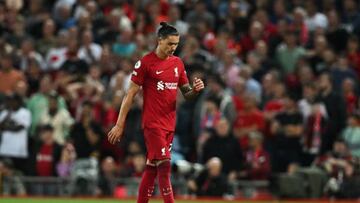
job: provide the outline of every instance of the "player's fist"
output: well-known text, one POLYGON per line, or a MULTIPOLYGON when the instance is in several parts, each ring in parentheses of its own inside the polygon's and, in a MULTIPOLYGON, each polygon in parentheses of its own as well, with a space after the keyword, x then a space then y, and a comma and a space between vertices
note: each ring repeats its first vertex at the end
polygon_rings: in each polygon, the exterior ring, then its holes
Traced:
POLYGON ((109 131, 108 135, 108 139, 111 144, 115 144, 115 143, 120 141, 122 135, 124 130, 124 127, 122 126, 116 125, 109 131))
POLYGON ((195 92, 200 92, 205 87, 203 81, 200 79, 196 77, 195 76, 193 83, 193 88, 195 92))

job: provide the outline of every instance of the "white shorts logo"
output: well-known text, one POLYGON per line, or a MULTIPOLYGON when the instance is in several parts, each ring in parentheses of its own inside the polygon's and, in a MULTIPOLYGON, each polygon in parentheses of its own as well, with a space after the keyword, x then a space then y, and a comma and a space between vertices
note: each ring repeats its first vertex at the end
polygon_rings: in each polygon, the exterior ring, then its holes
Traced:
POLYGON ((165 156, 166 154, 166 148, 165 147, 161 149, 161 153, 163 153, 160 155, 165 156))

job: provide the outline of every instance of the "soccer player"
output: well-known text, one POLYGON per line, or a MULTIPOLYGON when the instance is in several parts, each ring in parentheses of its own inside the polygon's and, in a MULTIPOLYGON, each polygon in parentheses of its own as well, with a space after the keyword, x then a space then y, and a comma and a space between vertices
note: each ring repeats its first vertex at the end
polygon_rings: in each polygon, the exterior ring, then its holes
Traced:
POLYGON ((165 203, 173 203, 174 199, 170 179, 170 152, 175 128, 176 110, 176 99, 178 85, 185 99, 194 99, 204 87, 203 81, 198 78, 194 79, 192 87, 190 86, 182 60, 180 58, 173 55, 179 43, 180 38, 179 33, 176 28, 164 22, 160 22, 161 26, 157 33, 158 41, 158 45, 154 51, 146 55, 135 64, 131 79, 129 88, 121 106, 117 122, 108 134, 109 141, 113 144, 120 141, 122 135, 124 130, 125 120, 135 96, 141 87, 143 88, 144 102, 142 126, 144 130, 144 137, 147 150, 147 156, 146 167, 139 188, 138 203, 147 203, 154 190, 154 184, 157 176, 160 191, 165 203))

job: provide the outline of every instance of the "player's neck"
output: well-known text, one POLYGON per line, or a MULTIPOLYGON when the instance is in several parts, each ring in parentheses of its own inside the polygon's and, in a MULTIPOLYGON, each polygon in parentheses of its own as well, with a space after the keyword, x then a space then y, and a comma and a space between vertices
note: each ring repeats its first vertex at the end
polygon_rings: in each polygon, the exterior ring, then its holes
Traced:
POLYGON ((158 46, 155 51, 156 56, 161 59, 164 60, 168 58, 169 56, 162 52, 161 51, 158 46))

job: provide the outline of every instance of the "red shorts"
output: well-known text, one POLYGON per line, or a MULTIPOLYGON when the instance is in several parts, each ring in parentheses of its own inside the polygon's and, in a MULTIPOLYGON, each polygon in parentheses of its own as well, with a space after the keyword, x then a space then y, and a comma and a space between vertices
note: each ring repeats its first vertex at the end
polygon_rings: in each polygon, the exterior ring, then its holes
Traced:
POLYGON ((174 132, 158 128, 144 128, 144 137, 145 143, 147 150, 147 159, 151 161, 156 160, 170 159, 171 158, 171 154, 170 153, 173 139, 174 135, 174 132))

